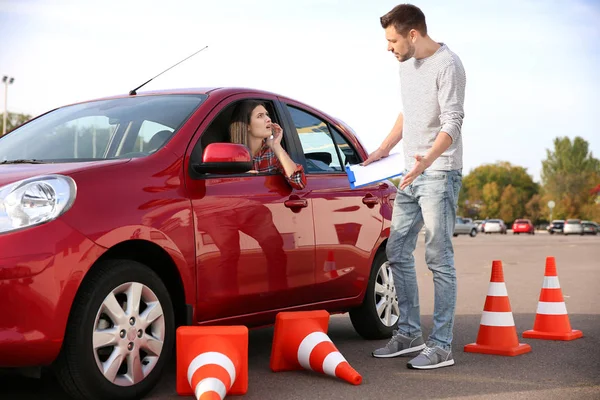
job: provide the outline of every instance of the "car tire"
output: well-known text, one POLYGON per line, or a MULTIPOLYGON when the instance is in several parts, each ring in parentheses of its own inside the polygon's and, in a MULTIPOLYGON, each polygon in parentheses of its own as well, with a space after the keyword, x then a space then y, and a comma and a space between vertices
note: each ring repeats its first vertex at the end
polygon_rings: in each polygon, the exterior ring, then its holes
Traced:
POLYGON ((399 309, 391 269, 389 265, 385 251, 381 250, 375 256, 371 270, 370 276, 363 302, 360 306, 350 310, 349 314, 353 327, 360 336, 366 339, 372 340, 388 338, 392 336, 394 328, 396 329, 399 316, 399 309), (388 320, 384 322, 377 310, 378 304, 384 306, 383 318, 388 320), (381 289, 376 293, 376 286, 381 289), (389 311, 389 318, 386 318, 389 311), (387 294, 388 298, 384 298, 387 294))
POLYGON ((99 265, 84 280, 72 306, 61 352, 54 366, 55 373, 64 390, 75 399, 98 400, 102 399, 121 400, 140 399, 158 383, 165 364, 170 358, 174 347, 175 331, 174 311, 168 290, 157 274, 143 264, 129 260, 108 260, 99 265), (94 347, 94 341, 101 342, 103 346, 94 347), (102 372, 100 367, 113 365, 102 372))
POLYGON ((476 237, 477 233, 477 230, 476 229, 472 229, 470 233, 471 238, 472 237, 476 237))

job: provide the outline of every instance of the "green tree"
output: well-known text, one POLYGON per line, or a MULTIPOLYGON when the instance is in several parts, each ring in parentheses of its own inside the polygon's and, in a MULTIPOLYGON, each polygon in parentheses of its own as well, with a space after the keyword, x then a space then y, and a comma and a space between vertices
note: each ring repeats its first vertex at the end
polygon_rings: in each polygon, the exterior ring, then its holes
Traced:
POLYGON ((500 218, 504 220, 507 224, 511 224, 514 220, 522 216, 521 210, 520 203, 519 205, 520 200, 516 190, 511 184, 505 187, 500 198, 500 207, 499 214, 500 218))
POLYGON ((572 141, 567 137, 559 137, 554 140, 554 151, 547 150, 547 158, 542 163, 542 181, 547 195, 557 203, 553 214, 553 218, 583 218, 593 218, 596 213, 594 206, 598 206, 595 202, 595 197, 592 190, 600 181, 600 161, 594 157, 590 151, 588 142, 581 137, 577 137, 572 141))
POLYGON ((500 209, 500 192, 498 184, 494 182, 484 184, 482 192, 483 202, 482 214, 485 215, 485 218, 494 218, 498 213, 500 209))
MULTIPOLYGON (((7 118, 6 131, 7 133, 11 131, 17 127, 31 119, 31 115, 7 112, 7 118)), ((3 123, 4 114, 2 112, 2 122, 3 123)), ((0 129, 0 136, 2 135, 2 131, 0 129)))
POLYGON ((533 224, 537 224, 542 221, 546 219, 547 214, 544 214, 542 203, 542 197, 538 194, 536 194, 528 201, 525 207, 526 211, 525 216, 531 220, 533 224))
POLYGON ((526 214, 525 206, 532 197, 539 192, 539 186, 527 172, 525 168, 512 165, 506 161, 497 163, 479 166, 464 177, 461 192, 459 196, 459 213, 480 218, 497 218, 500 211, 500 204, 496 205, 491 203, 505 201, 500 199, 509 185, 513 188, 509 190, 504 198, 513 208, 512 214, 518 219, 526 214), (497 194, 495 199, 492 195, 494 191, 488 187, 488 193, 484 196, 484 187, 491 183, 496 183, 497 194), (508 200, 508 195, 516 197, 508 200))

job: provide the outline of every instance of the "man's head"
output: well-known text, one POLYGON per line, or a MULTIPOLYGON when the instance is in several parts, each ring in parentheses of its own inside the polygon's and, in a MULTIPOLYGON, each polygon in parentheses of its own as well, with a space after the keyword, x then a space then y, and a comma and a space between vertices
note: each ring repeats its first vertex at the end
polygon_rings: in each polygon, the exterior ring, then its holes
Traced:
POLYGON ((410 4, 402 4, 395 7, 389 12, 380 18, 381 25, 385 29, 385 33, 388 44, 388 51, 392 52, 401 63, 413 57, 416 50, 427 35, 427 28, 424 13, 417 7, 410 4))

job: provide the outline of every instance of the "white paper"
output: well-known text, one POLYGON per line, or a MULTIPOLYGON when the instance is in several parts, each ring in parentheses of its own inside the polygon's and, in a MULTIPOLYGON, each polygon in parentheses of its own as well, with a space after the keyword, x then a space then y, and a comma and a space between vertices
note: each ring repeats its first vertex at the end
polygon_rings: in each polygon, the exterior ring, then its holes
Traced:
POLYGON ((347 166, 348 177, 351 187, 354 188, 391 178, 397 176, 402 175, 404 170, 404 156, 400 153, 393 153, 388 156, 365 166, 359 164, 347 166))

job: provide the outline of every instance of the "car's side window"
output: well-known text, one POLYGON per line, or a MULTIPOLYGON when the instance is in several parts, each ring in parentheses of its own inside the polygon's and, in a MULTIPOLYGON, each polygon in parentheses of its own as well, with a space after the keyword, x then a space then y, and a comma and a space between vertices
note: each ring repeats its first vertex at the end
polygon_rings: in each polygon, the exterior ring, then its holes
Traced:
MULTIPOLYGON (((240 101, 235 101, 224 107, 205 130, 196 144, 192 152, 192 158, 193 162, 201 162, 203 152, 209 144, 216 143, 230 143, 229 127, 232 119, 232 115, 235 107, 240 101)), ((262 102, 267 110, 272 121, 281 125, 281 121, 276 114, 274 105, 271 101, 256 99, 262 102)), ((282 147, 287 151, 286 147, 285 136, 281 143, 282 147)), ((255 100, 253 99, 243 99, 246 100, 255 100)))
POLYGON ((339 132, 335 128, 331 128, 336 145, 338 148, 342 163, 343 166, 349 165, 360 164, 361 160, 357 152, 339 132))
POLYGON ((307 166, 306 173, 328 173, 343 172, 344 161, 340 159, 338 148, 341 141, 345 142, 339 133, 331 131, 327 123, 316 117, 306 112, 291 106, 287 106, 297 131, 298 135, 306 161, 307 166), (340 140, 334 140, 336 133, 340 140))

